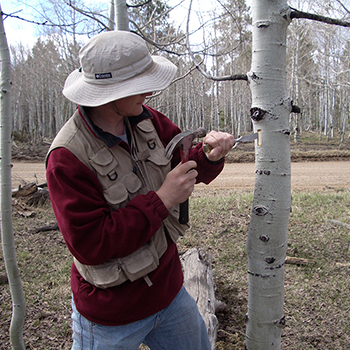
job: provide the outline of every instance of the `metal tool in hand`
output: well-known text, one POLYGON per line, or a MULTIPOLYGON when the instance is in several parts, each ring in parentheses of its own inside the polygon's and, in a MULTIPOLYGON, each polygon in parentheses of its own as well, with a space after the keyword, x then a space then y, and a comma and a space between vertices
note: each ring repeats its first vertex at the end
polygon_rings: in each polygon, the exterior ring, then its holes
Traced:
MULTIPOLYGON (((203 128, 198 128, 197 130, 193 131, 188 130, 177 135, 170 141, 165 149, 165 156, 170 159, 175 149, 179 148, 181 156, 181 162, 183 163, 188 161, 189 156, 189 152, 192 147, 193 140, 197 137, 204 137, 206 134, 206 130, 203 128)), ((186 224, 189 220, 189 203, 188 198, 186 201, 180 204, 180 208, 179 221, 182 224, 186 224)))
MULTIPOLYGON (((257 139, 258 141, 258 146, 262 145, 261 144, 261 130, 259 130, 255 133, 251 134, 242 136, 234 140, 235 142, 234 146, 231 148, 234 149, 241 143, 244 143, 253 141, 257 139)), ((213 148, 211 145, 207 144, 203 144, 203 150, 205 153, 209 153, 213 148)))

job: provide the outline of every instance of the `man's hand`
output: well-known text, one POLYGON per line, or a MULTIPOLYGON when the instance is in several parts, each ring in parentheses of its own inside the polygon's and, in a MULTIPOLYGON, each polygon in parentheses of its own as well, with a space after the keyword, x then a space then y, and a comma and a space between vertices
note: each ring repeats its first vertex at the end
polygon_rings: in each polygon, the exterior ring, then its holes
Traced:
POLYGON ((165 180, 163 184, 157 192, 157 194, 163 202, 166 208, 169 209, 175 205, 183 202, 189 198, 194 189, 194 187, 198 173, 195 169, 197 167, 197 163, 192 160, 183 163, 178 164, 172 171, 170 171, 167 175, 165 180))
POLYGON ((230 149, 231 150, 235 143, 233 135, 225 132, 220 132, 212 131, 205 136, 204 140, 203 138, 203 143, 210 145, 212 148, 210 152, 206 155, 209 160, 214 162, 219 160, 226 156, 230 149))

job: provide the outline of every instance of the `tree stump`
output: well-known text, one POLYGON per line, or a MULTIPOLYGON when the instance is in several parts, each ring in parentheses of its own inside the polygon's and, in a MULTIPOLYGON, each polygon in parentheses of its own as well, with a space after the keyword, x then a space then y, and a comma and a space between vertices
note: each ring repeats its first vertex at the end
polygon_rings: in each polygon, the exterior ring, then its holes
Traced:
POLYGON ((210 254, 201 248, 194 248, 187 251, 181 258, 181 260, 184 272, 184 285, 189 293, 196 301, 199 311, 203 318, 207 328, 212 349, 214 349, 217 337, 218 325, 218 321, 215 312, 225 304, 215 299, 215 295, 211 259, 210 254))

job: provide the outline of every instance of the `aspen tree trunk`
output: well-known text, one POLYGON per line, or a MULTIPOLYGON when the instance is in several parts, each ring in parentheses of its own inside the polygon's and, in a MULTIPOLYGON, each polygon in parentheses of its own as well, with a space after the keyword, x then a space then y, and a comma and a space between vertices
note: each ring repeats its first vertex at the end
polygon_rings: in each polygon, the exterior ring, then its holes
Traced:
POLYGON ((255 186, 251 220, 248 235, 247 243, 249 290, 248 309, 246 320, 246 349, 251 350, 281 349, 281 330, 284 324, 283 304, 284 300, 284 269, 287 245, 287 232, 291 201, 291 170, 290 147, 289 115, 291 111, 291 101, 288 95, 286 85, 286 32, 290 21, 284 18, 285 11, 288 7, 286 0, 253 0, 252 9, 253 46, 252 51, 252 66, 249 75, 249 81, 252 94, 252 105, 251 114, 255 132, 261 130, 261 146, 256 142, 255 154, 256 160, 256 169, 255 186))
POLYGON ((115 9, 116 19, 115 21, 117 30, 129 31, 129 21, 127 7, 126 0, 115 0, 115 4, 116 8, 115 9))
POLYGON ((111 31, 113 31, 115 27, 115 7, 114 0, 110 0, 109 11, 108 29, 111 31))
POLYGON ((24 349, 23 334, 23 328, 25 313, 25 301, 19 272, 16 260, 12 221, 11 163, 11 130, 10 107, 10 96, 9 92, 11 84, 11 68, 9 51, 3 25, 2 15, 0 18, 0 59, 1 63, 0 92, 0 105, 1 121, 0 126, 1 132, 0 136, 1 146, 1 192, 1 239, 4 259, 6 271, 8 278, 12 300, 13 309, 10 330, 10 338, 12 349, 20 350, 24 349))

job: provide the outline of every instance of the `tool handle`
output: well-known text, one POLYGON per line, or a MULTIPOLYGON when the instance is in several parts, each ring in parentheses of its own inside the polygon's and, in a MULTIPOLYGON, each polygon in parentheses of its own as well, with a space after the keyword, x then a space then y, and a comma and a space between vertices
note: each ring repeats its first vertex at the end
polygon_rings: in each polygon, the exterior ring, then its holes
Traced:
POLYGON ((187 200, 181 203, 180 204, 179 222, 181 224, 187 224, 189 220, 189 199, 187 199, 187 200))
MULTIPOLYGON (((211 145, 204 143, 203 142, 203 147, 202 145, 203 151, 207 154, 211 153, 209 152, 214 148, 211 145)), ((232 150, 236 148, 240 142, 235 140, 236 141, 234 145, 231 149, 232 150)))

